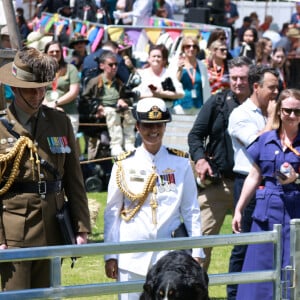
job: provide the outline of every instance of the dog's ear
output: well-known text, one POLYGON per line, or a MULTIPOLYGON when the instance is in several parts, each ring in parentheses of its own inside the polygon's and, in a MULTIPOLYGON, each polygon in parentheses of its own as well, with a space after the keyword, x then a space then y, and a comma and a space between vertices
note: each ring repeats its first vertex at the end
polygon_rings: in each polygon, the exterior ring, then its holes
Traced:
POLYGON ((151 300, 152 298, 152 285, 151 285, 147 283, 146 282, 143 286, 143 290, 144 290, 140 297, 140 300, 151 300))

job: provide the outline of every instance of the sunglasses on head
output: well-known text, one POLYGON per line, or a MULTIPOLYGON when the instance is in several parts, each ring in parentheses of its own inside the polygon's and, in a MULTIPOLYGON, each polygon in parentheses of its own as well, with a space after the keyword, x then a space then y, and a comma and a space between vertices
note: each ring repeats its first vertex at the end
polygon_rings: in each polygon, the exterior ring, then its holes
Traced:
POLYGON ((289 116, 293 113, 291 112, 294 112, 295 116, 299 117, 300 115, 300 109, 285 108, 281 108, 282 113, 287 116, 289 116))

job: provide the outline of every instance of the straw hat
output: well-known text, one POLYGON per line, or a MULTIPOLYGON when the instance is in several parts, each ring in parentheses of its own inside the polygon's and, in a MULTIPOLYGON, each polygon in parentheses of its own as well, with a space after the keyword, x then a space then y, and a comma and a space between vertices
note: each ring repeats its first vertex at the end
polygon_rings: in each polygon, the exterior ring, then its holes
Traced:
POLYGON ((28 34, 26 44, 28 47, 32 47, 37 49, 41 51, 44 51, 45 45, 49 42, 53 40, 53 36, 51 35, 45 35, 38 31, 34 31, 28 34))
POLYGON ((162 99, 152 97, 154 98, 146 98, 138 101, 137 105, 136 106, 133 110, 132 112, 134 117, 138 122, 145 123, 162 123, 171 122, 171 115, 165 103, 162 99))
POLYGON ((300 31, 296 28, 289 28, 286 34, 287 37, 298 38, 300 38, 300 31))
POLYGON ((13 87, 26 88, 34 88, 43 87, 48 85, 52 82, 55 77, 58 66, 56 60, 34 48, 25 48, 17 52, 15 56, 14 61, 4 65, 0 69, 0 82, 8 85, 13 87))

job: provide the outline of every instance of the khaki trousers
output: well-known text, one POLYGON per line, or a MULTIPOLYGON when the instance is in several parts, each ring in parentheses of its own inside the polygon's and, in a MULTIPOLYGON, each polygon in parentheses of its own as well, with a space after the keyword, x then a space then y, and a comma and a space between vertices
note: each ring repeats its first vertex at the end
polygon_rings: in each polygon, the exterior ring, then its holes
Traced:
MULTIPOLYGON (((50 287, 50 260, 39 260, 37 261, 10 262, 0 264, 1 285, 2 291, 16 290, 36 288, 50 287)), ((4 249, 0 251, 5 251, 4 249)))
POLYGON ((136 122, 132 115, 131 110, 127 110, 123 112, 116 112, 116 109, 111 107, 104 107, 105 114, 107 126, 110 138, 110 142, 111 148, 118 146, 122 147, 124 143, 126 149, 126 144, 134 145, 135 139, 135 135, 134 130, 136 122), (121 124, 121 117, 123 117, 123 121, 121 124))
MULTIPOLYGON (((219 183, 217 184, 210 184, 203 190, 199 193, 198 200, 200 205, 201 213, 201 226, 203 235, 218 235, 222 226, 226 215, 228 211, 233 209, 233 190, 234 180, 225 178, 219 183)), ((212 248, 203 248, 206 256, 203 266, 207 272, 210 263, 211 257, 212 248)))

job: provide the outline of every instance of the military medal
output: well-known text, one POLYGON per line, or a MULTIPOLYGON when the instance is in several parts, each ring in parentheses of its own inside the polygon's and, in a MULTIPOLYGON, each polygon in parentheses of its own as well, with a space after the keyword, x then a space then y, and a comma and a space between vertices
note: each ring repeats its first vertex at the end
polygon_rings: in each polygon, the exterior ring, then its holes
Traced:
POLYGON ((172 174, 169 174, 170 188, 172 191, 176 191, 175 177, 174 173, 170 173, 172 174))
POLYGON ((68 145, 68 141, 66 136, 62 136, 64 137, 61 137, 63 145, 63 153, 70 153, 71 151, 71 149, 68 145))
POLYGON ((171 189, 170 186, 168 182, 167 182, 163 185, 165 186, 165 189, 168 193, 171 189))
POLYGON ((68 142, 67 137, 63 136, 64 137, 47 137, 48 144, 51 152, 55 154, 58 153, 69 153, 71 152, 71 148, 68 146, 68 142))
POLYGON ((158 175, 157 178, 157 184, 159 193, 163 193, 165 190, 161 179, 162 179, 160 175, 158 175))
POLYGON ((159 185, 158 187, 158 191, 161 193, 162 193, 166 190, 165 189, 163 185, 159 185))

